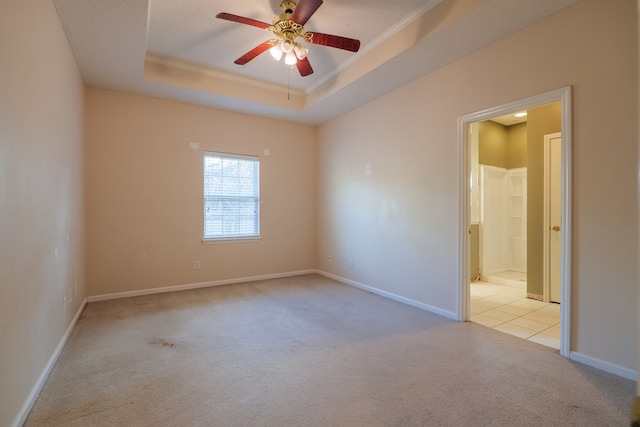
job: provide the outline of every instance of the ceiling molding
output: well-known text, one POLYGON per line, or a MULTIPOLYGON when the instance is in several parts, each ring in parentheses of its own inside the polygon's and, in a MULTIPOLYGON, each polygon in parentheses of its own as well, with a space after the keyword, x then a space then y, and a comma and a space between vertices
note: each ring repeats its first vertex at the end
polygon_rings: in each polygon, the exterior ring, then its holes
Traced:
POLYGON ((150 53, 145 56, 145 63, 151 63, 159 65, 206 75, 220 79, 226 80, 275 92, 297 96, 305 96, 305 91, 293 88, 289 88, 278 85, 220 71, 206 66, 166 56, 150 53))
POLYGON ((144 80, 218 95, 296 111, 303 111, 306 97, 303 91, 285 88, 275 85, 217 71, 207 67, 171 58, 148 54, 145 58, 143 76, 144 80))
POLYGON ((443 0, 428 0, 425 4, 408 15, 402 20, 383 32, 370 42, 365 45, 360 51, 340 64, 333 70, 317 81, 306 90, 306 94, 312 92, 353 64, 362 57, 372 51, 391 37, 436 6, 440 4, 443 0))

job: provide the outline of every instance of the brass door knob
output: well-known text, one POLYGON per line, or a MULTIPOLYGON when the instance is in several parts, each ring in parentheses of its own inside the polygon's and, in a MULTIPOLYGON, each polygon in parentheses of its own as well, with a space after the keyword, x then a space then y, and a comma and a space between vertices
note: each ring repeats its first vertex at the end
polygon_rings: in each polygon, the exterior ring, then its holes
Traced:
POLYGON ((555 231, 560 231, 560 227, 557 225, 556 225, 552 227, 552 230, 555 231))

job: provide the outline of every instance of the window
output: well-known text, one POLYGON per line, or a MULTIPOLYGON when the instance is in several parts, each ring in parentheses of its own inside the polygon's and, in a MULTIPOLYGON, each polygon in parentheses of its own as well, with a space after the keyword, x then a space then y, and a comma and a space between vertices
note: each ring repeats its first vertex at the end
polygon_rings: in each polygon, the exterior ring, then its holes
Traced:
POLYGON ((204 241, 239 239, 260 238, 259 215, 259 157, 211 152, 204 152, 204 241))

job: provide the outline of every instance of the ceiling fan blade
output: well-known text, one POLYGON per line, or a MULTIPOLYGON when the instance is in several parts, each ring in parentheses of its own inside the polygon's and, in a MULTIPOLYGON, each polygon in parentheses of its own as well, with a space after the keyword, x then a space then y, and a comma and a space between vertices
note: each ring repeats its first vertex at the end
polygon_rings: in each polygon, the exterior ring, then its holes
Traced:
POLYGON ((296 65, 299 72, 302 77, 307 76, 313 73, 313 70, 311 66, 307 57, 297 61, 296 65))
POLYGON ((268 29, 271 25, 257 20, 223 12, 216 15, 216 18, 230 21, 244 24, 253 26, 264 29, 268 29))
POLYGON ((305 25, 309 19, 323 3, 323 0, 300 0, 296 6, 293 13, 290 18, 293 21, 301 25, 305 25))
POLYGON ((360 45, 360 41, 355 39, 348 38, 340 36, 314 32, 308 32, 305 34, 305 38, 309 43, 327 46, 350 51, 355 52, 359 51, 360 45))
POLYGON ((245 65, 259 55, 267 50, 273 46, 272 41, 266 41, 248 52, 233 62, 236 64, 241 65, 245 65))

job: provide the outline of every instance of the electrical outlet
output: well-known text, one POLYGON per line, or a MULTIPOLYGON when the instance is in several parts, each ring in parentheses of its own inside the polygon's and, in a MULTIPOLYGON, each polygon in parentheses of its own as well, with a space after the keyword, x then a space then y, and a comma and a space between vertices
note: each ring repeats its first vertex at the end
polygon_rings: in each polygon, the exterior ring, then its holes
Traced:
POLYGON ((348 261, 348 266, 349 268, 353 268, 353 261, 354 260, 350 259, 348 261))
POLYGON ((192 267, 196 270, 200 269, 200 260, 194 260, 194 267, 192 267))

